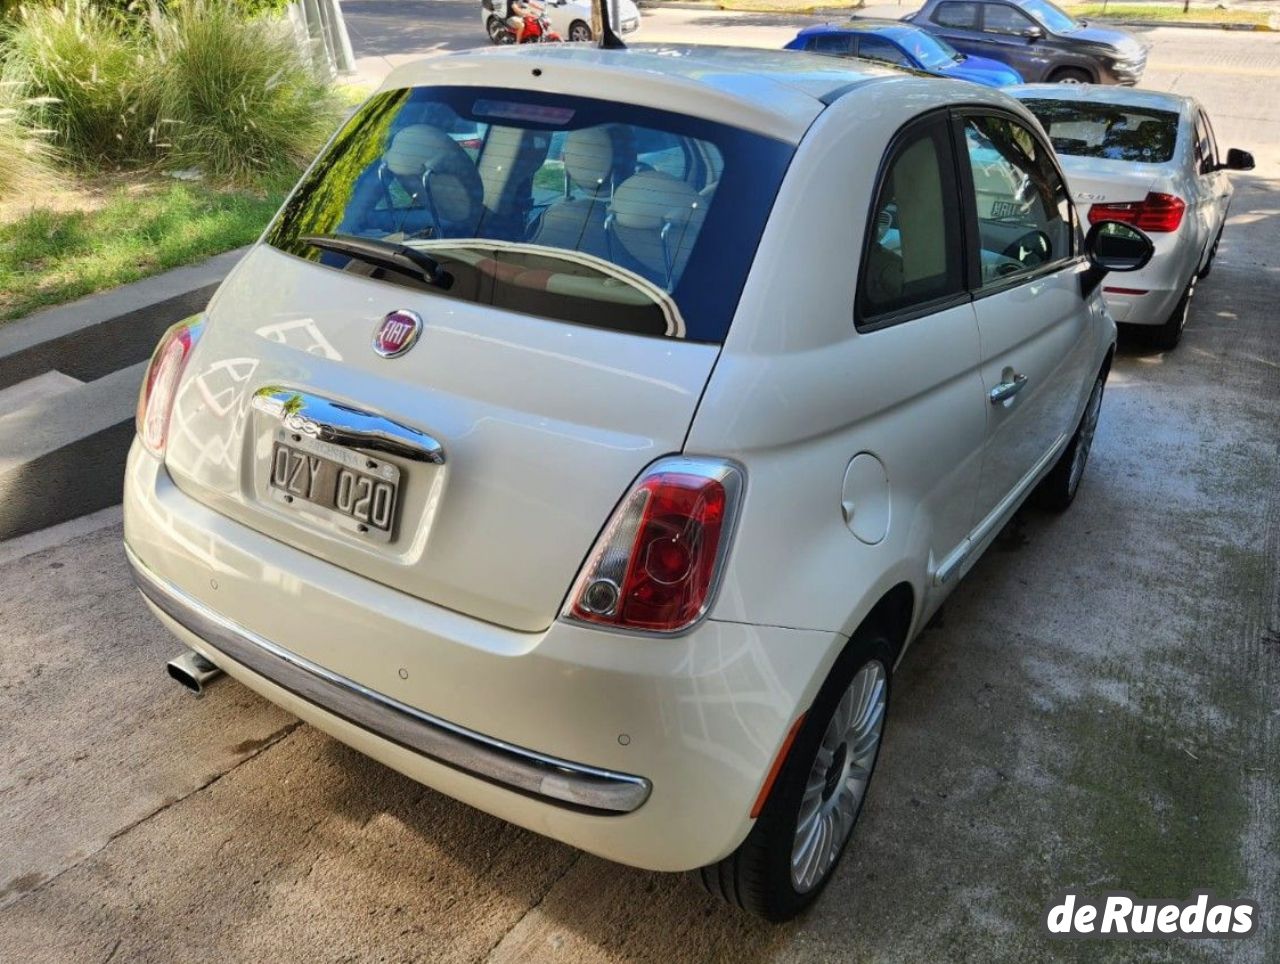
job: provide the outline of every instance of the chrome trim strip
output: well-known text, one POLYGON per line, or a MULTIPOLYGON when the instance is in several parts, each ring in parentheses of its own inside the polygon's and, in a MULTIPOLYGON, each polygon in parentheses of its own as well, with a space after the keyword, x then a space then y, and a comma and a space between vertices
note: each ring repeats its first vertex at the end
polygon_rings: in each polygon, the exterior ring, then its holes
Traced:
POLYGON ((251 404, 254 409, 281 422, 287 429, 342 447, 382 452, 415 461, 443 464, 445 460, 444 448, 437 440, 427 434, 380 416, 312 394, 278 386, 266 386, 255 392, 251 404))
POLYGON ((322 709, 380 737, 470 775, 537 798, 550 804, 605 814, 629 813, 643 805, 652 790, 649 779, 592 767, 541 754, 468 730, 402 703, 330 671, 268 641, 219 614, 154 574, 126 544, 125 551, 140 592, 159 610, 223 654, 262 677, 322 709))

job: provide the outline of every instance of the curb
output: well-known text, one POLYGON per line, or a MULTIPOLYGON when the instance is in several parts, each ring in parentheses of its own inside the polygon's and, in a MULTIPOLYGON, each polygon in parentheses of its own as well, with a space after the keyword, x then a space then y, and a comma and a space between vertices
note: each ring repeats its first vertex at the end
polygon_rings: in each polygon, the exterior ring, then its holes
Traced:
POLYGON ((1225 22, 1176 22, 1153 20, 1116 19, 1092 17, 1089 23, 1101 23, 1111 25, 1153 28, 1196 29, 1208 29, 1230 31, 1257 32, 1276 32, 1277 28, 1267 24, 1248 24, 1225 22))
POLYGON ((34 401, 0 418, 0 541, 53 525, 120 502, 126 458, 134 434, 133 419, 139 387, 148 360, 161 334, 173 323, 202 310, 220 282, 248 248, 240 248, 198 264, 180 268, 51 309, 0 326, 0 391, 54 371, 84 384, 34 401))

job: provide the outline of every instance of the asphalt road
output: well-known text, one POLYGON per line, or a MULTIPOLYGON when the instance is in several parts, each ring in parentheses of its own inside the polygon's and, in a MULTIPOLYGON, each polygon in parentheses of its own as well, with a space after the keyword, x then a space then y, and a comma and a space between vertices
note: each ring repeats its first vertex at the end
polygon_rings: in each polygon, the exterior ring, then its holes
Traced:
MULTIPOLYGON (((1077 504, 1062 518, 1026 510, 967 578, 898 673, 881 766, 847 858, 821 903, 799 923, 771 928, 716 904, 687 879, 624 869, 507 825, 419 786, 317 733, 228 680, 195 701, 164 677, 163 661, 178 650, 131 590, 112 513, 0 546, 0 962, 704 960, 758 961, 1120 959, 1278 961, 1280 953, 1280 514, 1280 343, 1274 306, 1280 301, 1280 106, 1275 99, 1279 37, 1158 30, 1151 79, 1203 93, 1225 143, 1255 148, 1262 169, 1236 179, 1238 193, 1213 275, 1200 286, 1183 346, 1165 355, 1126 341, 1114 369, 1088 474, 1077 504), (1170 897, 1201 888, 1261 902, 1262 933, 1241 943, 1046 944, 1037 924, 1044 904, 1065 888, 1170 897)), ((369 19, 378 7, 462 9, 461 3, 346 1, 360 50, 371 50, 369 19)), ((427 21, 406 27, 431 44, 444 32, 427 21)))

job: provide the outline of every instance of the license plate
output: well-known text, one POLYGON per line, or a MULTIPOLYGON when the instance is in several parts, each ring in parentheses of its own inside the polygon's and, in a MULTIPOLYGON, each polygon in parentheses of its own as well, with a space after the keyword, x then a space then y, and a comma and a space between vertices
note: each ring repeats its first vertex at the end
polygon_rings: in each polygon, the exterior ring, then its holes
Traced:
POLYGON ((273 444, 269 469, 269 488, 275 498, 288 504, 318 507, 348 530, 382 541, 389 540, 393 531, 398 503, 399 469, 390 463, 351 452, 340 452, 341 459, 327 457, 278 441, 273 444))

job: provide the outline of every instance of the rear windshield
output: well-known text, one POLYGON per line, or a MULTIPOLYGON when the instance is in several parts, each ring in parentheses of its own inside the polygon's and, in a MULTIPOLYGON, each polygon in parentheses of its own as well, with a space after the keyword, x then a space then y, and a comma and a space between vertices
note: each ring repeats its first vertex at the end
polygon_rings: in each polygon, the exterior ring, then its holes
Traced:
POLYGON ((1163 110, 1052 99, 1028 99, 1023 102, 1037 117, 1049 135, 1055 151, 1060 154, 1144 163, 1163 163, 1173 159, 1178 129, 1178 113, 1163 110))
POLYGON ((290 253, 340 270, 518 312, 614 330, 716 343, 723 340, 793 147, 769 138, 685 115, 585 98, 472 87, 429 87, 387 92, 373 97, 347 124, 287 202, 266 236, 268 243, 290 253))

